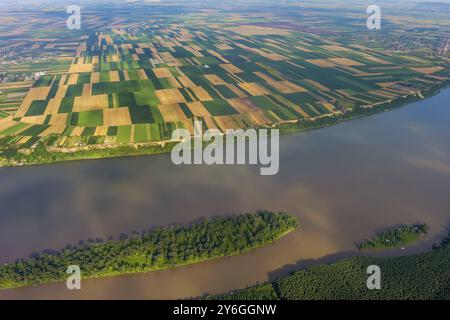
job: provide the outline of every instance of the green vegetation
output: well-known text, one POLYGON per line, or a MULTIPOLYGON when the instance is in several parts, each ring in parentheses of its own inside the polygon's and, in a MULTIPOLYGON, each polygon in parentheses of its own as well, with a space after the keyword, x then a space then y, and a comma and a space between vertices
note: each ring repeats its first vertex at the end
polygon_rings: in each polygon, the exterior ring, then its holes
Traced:
MULTIPOLYGON (((156 137, 155 141, 142 144, 129 144, 131 139, 131 126, 115 126, 109 127, 117 136, 117 145, 109 147, 104 146, 89 138, 102 138, 100 137, 81 137, 81 142, 88 146, 69 152, 65 152, 61 150, 56 151, 48 147, 57 141, 58 136, 50 137, 45 141, 40 141, 39 137, 34 137, 25 144, 16 144, 17 139, 11 134, 24 128, 26 124, 20 123, 0 133, 7 136, 0 139, 0 167, 7 166, 46 164, 58 162, 88 159, 96 159, 116 157, 139 156, 166 153, 170 152, 177 142, 156 142, 162 138, 158 136, 160 129, 154 124, 149 124, 152 137, 156 137), (38 144, 36 148, 27 151, 34 143, 38 144)), ((370 108, 363 108, 359 107, 350 112, 317 118, 315 120, 301 119, 295 122, 284 123, 274 126, 280 129, 280 134, 286 134, 317 129, 330 126, 345 121, 394 109, 417 100, 415 94, 396 99, 388 103, 376 105, 370 108)), ((446 81, 422 94, 426 97, 436 94, 443 87, 450 83, 446 81)), ((31 126, 31 131, 41 132, 49 126, 31 126)), ((145 135, 139 131, 143 128, 138 128, 134 135, 138 138, 135 143, 141 143, 140 135, 145 135)), ((69 127, 64 135, 69 135, 73 127, 69 127)))
POLYGON ((422 238, 427 234, 428 226, 425 224, 419 224, 417 225, 409 225, 397 227, 389 230, 385 232, 379 234, 370 240, 358 244, 358 248, 361 250, 371 250, 389 248, 397 247, 406 245, 414 242, 422 238))
MULTIPOLYGON (((280 133, 285 134, 324 128, 346 121, 354 120, 354 119, 372 115, 396 109, 419 100, 421 98, 414 94, 413 94, 397 98, 391 101, 371 106, 367 108, 359 106, 355 106, 351 109, 341 114, 330 115, 320 117, 313 120, 307 119, 301 119, 295 122, 283 123, 275 126, 280 129, 280 133)), ((438 94, 440 90, 450 85, 450 79, 449 81, 445 81, 422 92, 422 96, 426 98, 438 94)))
MULTIPOLYGON (((410 23, 421 24, 417 19, 395 21, 395 29, 385 28, 379 32, 360 33, 360 21, 351 19, 353 7, 329 8, 310 6, 283 4, 275 10, 260 10, 250 17, 238 7, 233 9, 238 19, 228 11, 219 10, 220 14, 208 14, 206 21, 203 13, 193 10, 187 19, 185 13, 172 7, 153 22, 139 18, 128 8, 123 8, 129 19, 119 30, 107 27, 99 34, 96 24, 83 30, 79 43, 66 34, 56 38, 51 24, 41 32, 4 25, 11 32, 21 30, 21 38, 41 38, 39 45, 21 45, 34 57, 51 54, 55 63, 42 62, 32 65, 16 56, 19 62, 0 66, 0 76, 9 81, 0 86, 0 137, 8 138, 8 150, 23 150, 40 143, 52 152, 82 151, 87 144, 96 157, 120 155, 125 156, 138 144, 170 141, 172 132, 179 128, 191 129, 193 120, 202 120, 205 128, 216 128, 223 132, 235 128, 279 128, 284 132, 314 129, 394 108, 399 105, 425 97, 447 83, 450 78, 450 67, 446 58, 448 26, 434 20, 419 28, 410 29, 410 23), (28 69, 43 71, 24 82, 10 73, 27 73, 28 69), (116 146, 126 153, 92 151, 95 145, 99 150, 116 146), (331 32, 324 32, 316 25, 326 25, 331 32), (131 148, 121 148, 125 144, 130 144, 131 148)), ((33 161, 4 158, 0 165, 11 165, 37 163, 33 161)), ((17 55, 24 50, 15 49, 15 37, 8 39, 7 50, 17 55)), ((100 21, 111 21, 111 14, 93 10, 100 21)), ((144 6, 142 13, 152 9, 144 6)))
POLYGON ((103 115, 101 111, 99 110, 91 110, 93 111, 88 111, 77 113, 73 113, 72 116, 74 115, 78 115, 77 118, 77 122, 75 125, 90 127, 102 126, 103 122, 103 115))
MULTIPOLYGON (((82 160, 106 158, 117 157, 150 155, 160 154, 170 152, 175 144, 174 142, 169 142, 162 144, 134 145, 122 145, 110 147, 103 147, 99 148, 95 146, 88 146, 84 149, 79 149, 73 152, 49 151, 42 143, 38 142, 36 147, 30 150, 17 150, 6 146, 0 153, 0 166, 34 165, 77 160, 82 160)), ((35 141, 31 140, 27 146, 30 147, 35 141)), ((0 138, 0 150, 4 142, 0 138)), ((96 143, 96 141, 92 141, 92 145, 96 143)), ((91 143, 90 139, 95 137, 88 137, 91 143)))
POLYGON ((318 265, 305 270, 301 270, 287 276, 282 277, 271 283, 262 284, 236 292, 214 297, 210 296, 206 299, 242 300, 269 299, 282 299, 286 300, 353 299, 371 300, 384 299, 450 299, 450 235, 441 245, 437 246, 430 252, 408 256, 385 258, 363 257, 356 257, 348 259, 329 265, 318 265), (368 290, 366 284, 368 276, 367 267, 371 265, 376 265, 380 267, 382 272, 381 284, 382 290, 368 290))
POLYGON ((45 250, 41 255, 33 255, 28 259, 0 266, 0 288, 10 288, 37 285, 50 282, 62 281, 67 278, 66 270, 69 265, 76 265, 80 266, 83 278, 101 277, 161 270, 227 256, 236 255, 269 244, 297 228, 297 219, 285 213, 276 213, 264 211, 253 214, 245 214, 233 216, 203 219, 190 225, 176 225, 165 228, 158 228, 129 236, 122 235, 117 241, 88 240, 87 243, 80 242, 78 246, 67 246, 63 249, 58 251, 45 250))
POLYGON ((273 283, 263 283, 258 285, 234 292, 232 292, 219 296, 206 296, 205 299, 210 300, 279 300, 280 298, 277 292, 273 283))

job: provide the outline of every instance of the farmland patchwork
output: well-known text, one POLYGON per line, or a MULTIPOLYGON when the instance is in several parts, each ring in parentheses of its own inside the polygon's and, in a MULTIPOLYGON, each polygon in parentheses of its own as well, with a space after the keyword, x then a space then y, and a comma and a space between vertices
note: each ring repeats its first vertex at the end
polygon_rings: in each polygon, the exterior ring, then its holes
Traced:
POLYGON ((444 69, 429 60, 389 54, 385 51, 329 36, 318 36, 313 33, 256 25, 216 25, 206 28, 195 24, 167 23, 90 33, 81 38, 71 65, 67 65, 64 72, 51 72, 30 83, 2 85, 2 91, 21 92, 28 89, 26 96, 18 103, 13 98, 0 119, 0 136, 9 136, 13 142, 28 148, 40 141, 54 148, 64 148, 88 145, 107 145, 148 143, 170 140, 172 132, 177 129, 186 129, 193 134, 193 120, 201 120, 205 129, 217 129, 224 132, 228 129, 273 126, 291 122, 306 121, 343 114, 361 106, 368 107, 418 92, 422 89, 449 79, 444 69))

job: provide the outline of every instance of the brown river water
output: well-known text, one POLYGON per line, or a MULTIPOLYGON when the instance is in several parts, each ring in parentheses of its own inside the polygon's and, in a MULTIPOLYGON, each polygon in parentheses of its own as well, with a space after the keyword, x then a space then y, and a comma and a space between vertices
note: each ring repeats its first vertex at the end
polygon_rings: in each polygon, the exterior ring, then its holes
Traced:
POLYGON ((0 299, 22 298, 145 299, 185 298, 210 293, 220 293, 266 281, 295 269, 317 263, 326 263, 358 254, 354 242, 370 237, 376 232, 398 224, 425 222, 431 226, 430 233, 423 241, 402 251, 397 250, 381 253, 385 255, 409 254, 427 250, 447 232, 450 221, 450 88, 435 96, 392 111, 318 130, 282 136, 280 140, 280 173, 275 176, 260 176, 258 166, 174 166, 166 155, 73 162, 41 166, 0 169, 0 264, 47 248, 56 249, 83 239, 113 236, 118 237, 122 232, 140 231, 156 225, 189 222, 203 216, 220 215, 265 209, 292 213, 298 217, 301 225, 300 229, 270 246, 237 256, 165 271, 103 279, 83 280, 81 291, 67 291, 65 283, 10 290, 0 290, 0 299))

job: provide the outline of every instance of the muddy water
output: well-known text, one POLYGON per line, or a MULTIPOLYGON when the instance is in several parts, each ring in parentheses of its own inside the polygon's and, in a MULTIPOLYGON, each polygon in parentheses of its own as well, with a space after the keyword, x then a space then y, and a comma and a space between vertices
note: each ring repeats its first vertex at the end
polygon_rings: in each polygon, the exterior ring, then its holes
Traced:
MULTIPOLYGON (((80 292, 68 292, 63 284, 46 285, 42 287, 0 291, 0 298, 137 298, 148 299, 179 298, 222 292, 268 280, 295 268, 318 262, 326 262, 356 254, 354 242, 372 235, 376 231, 396 224, 426 222, 431 226, 430 235, 422 242, 401 252, 410 253, 429 249, 432 243, 444 235, 450 223, 450 88, 436 96, 393 111, 319 130, 281 137, 280 173, 275 177, 261 177, 257 167, 239 166, 223 167, 189 166, 178 167, 171 164, 169 155, 76 162, 45 166, 0 169, 0 262, 10 261, 45 248, 59 248, 82 239, 108 236, 175 222, 189 222, 199 217, 265 209, 289 212, 299 217, 302 228, 273 245, 243 255, 167 271, 97 280, 84 280, 80 292)), ((384 254, 399 254, 395 251, 384 254)))

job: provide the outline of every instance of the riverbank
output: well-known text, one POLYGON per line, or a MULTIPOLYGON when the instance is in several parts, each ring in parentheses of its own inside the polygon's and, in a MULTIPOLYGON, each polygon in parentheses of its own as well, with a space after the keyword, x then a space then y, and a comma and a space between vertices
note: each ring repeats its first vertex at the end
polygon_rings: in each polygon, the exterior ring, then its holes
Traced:
POLYGON ((278 126, 281 134, 297 133, 298 132, 307 131, 329 127, 340 123, 349 121, 397 109, 418 101, 429 98, 438 94, 444 89, 450 86, 450 79, 445 81, 444 81, 438 85, 431 87, 425 91, 415 92, 398 98, 393 100, 389 100, 383 103, 379 103, 375 105, 371 105, 359 107, 352 111, 335 116, 324 116, 314 121, 305 120, 287 123, 278 126))
MULTIPOLYGON (((97 145, 78 147, 67 149, 48 148, 40 143, 32 149, 20 149, 18 150, 11 148, 0 140, 0 167, 5 167, 39 165, 81 160, 93 160, 107 158, 145 156, 162 154, 171 152, 173 147, 179 143, 176 141, 164 141, 148 143, 121 145, 97 145)), ((271 127, 273 129, 279 129, 282 135, 319 129, 335 125, 344 122, 396 109, 422 99, 428 98, 437 94, 444 88, 450 84, 450 79, 423 91, 413 92, 407 95, 391 100, 373 105, 361 106, 349 111, 345 111, 338 114, 328 115, 317 118, 313 120, 309 119, 297 120, 293 122, 282 123, 271 127)), ((264 126, 260 128, 268 128, 264 126)))
POLYGON ((99 278, 170 269, 224 257, 234 256, 251 250, 265 246, 281 238, 294 230, 299 226, 296 218, 285 213, 277 213, 266 211, 261 211, 256 213, 232 216, 207 218, 188 225, 177 225, 164 228, 157 228, 128 236, 123 234, 118 240, 109 239, 105 241, 101 239, 91 239, 86 242, 81 241, 75 246, 69 245, 58 251, 46 250, 40 254, 34 254, 28 259, 6 264, 0 266, 0 289, 7 289, 39 285, 48 283, 65 281, 68 276, 66 271, 69 266, 78 266, 81 270, 82 279, 99 278))
POLYGON ((281 139, 280 154, 281 170, 277 176, 261 177, 253 166, 174 166, 169 155, 112 159, 101 161, 83 161, 46 166, 0 169, 2 212, 0 216, 0 257, 3 263, 24 257, 43 248, 58 249, 69 243, 76 244, 80 239, 103 238, 152 226, 165 226, 175 222, 184 224, 213 214, 222 215, 234 212, 252 212, 259 208, 292 213, 301 221, 301 228, 266 247, 236 256, 169 270, 98 279, 88 279, 82 282, 82 291, 70 291, 61 283, 10 290, 1 290, 0 299, 179 299, 202 296, 205 292, 214 295, 274 280, 293 271, 320 264, 328 264, 362 254, 355 247, 356 243, 393 226, 426 222, 430 227, 427 237, 402 250, 393 249, 369 255, 380 256, 410 255, 427 251, 445 236, 444 226, 449 226, 448 204, 450 181, 447 166, 450 161, 450 149, 448 144, 450 111, 448 105, 450 90, 446 89, 436 96, 397 110, 308 133, 288 135, 281 139))
POLYGON ((414 255, 384 258, 366 257, 356 257, 344 260, 328 265, 316 265, 304 270, 300 270, 271 282, 261 284, 245 289, 217 296, 206 296, 205 299, 220 300, 310 300, 409 300, 447 300, 450 296, 450 234, 439 246, 435 246, 432 251, 414 255), (368 274, 367 267, 374 265, 380 267, 381 290, 369 290, 366 284, 368 277, 373 273, 368 274))

